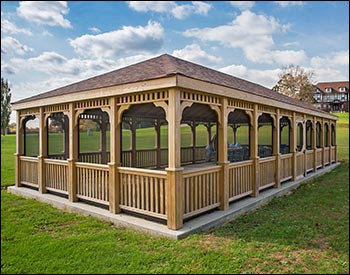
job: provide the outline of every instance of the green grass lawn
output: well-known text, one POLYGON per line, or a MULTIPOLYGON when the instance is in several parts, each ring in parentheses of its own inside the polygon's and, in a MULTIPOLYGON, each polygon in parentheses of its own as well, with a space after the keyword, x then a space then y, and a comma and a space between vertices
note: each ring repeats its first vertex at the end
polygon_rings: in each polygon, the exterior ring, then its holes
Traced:
MULTIPOLYGON (((1 196, 1 274, 45 273, 100 273, 143 273, 201 273, 230 274, 234 273, 325 274, 349 274, 349 131, 348 116, 341 116, 337 129, 338 156, 342 164, 331 172, 303 184, 289 196, 274 199, 264 207, 240 217, 226 225, 215 228, 207 232, 192 235, 183 240, 176 241, 137 232, 110 224, 91 217, 87 217, 58 210, 46 204, 12 195, 2 189, 1 196)), ((14 183, 14 169, 15 135, 1 137, 1 186, 14 183)))

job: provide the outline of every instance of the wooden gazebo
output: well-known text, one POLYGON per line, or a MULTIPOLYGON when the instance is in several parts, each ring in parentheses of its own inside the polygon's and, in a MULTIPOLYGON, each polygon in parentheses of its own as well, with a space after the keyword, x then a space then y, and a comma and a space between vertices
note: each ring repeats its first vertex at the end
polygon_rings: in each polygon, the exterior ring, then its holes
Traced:
POLYGON ((225 211, 231 203, 246 196, 258 196, 264 189, 280 187, 284 182, 297 180, 337 162, 336 129, 337 117, 319 110, 307 104, 282 95, 257 84, 165 54, 158 57, 25 99, 15 102, 13 106, 17 113, 16 187, 25 187, 37 189, 39 193, 50 193, 65 197, 71 202, 80 201, 106 207, 113 213, 125 212, 167 223, 168 229, 179 230, 186 220, 215 209, 225 211), (146 148, 141 146, 142 132, 153 131, 151 145, 146 148), (185 143, 185 129, 188 135, 185 143), (31 126, 36 120, 37 126, 31 126), (83 143, 91 137, 89 143, 83 143))

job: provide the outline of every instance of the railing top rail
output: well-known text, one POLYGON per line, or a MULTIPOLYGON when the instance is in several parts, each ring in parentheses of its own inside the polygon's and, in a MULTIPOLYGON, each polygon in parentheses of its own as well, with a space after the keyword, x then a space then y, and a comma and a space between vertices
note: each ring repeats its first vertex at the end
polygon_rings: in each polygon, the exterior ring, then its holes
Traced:
POLYGON ((38 162, 38 157, 21 156, 20 157, 19 156, 20 160, 32 162, 38 162))
POLYGON ((109 170, 109 166, 107 165, 102 164, 88 163, 80 162, 76 162, 75 164, 77 168, 89 168, 102 170, 107 171, 109 170))
POLYGON ((276 156, 270 156, 268 157, 260 158, 259 161, 259 163, 270 162, 271 161, 275 161, 276 160, 276 156))
POLYGON ((146 175, 157 176, 166 177, 167 173, 166 171, 154 170, 144 169, 140 168, 128 167, 118 167, 119 172, 122 172, 130 174, 139 175, 146 175))
POLYGON ((287 153, 289 154, 281 154, 280 159, 283 159, 290 158, 294 155, 291 153, 287 153))
POLYGON ((246 161, 233 162, 228 165, 230 169, 231 168, 245 166, 247 166, 253 164, 253 160, 244 160, 246 161))
POLYGON ((68 165, 68 161, 66 160, 61 160, 55 159, 45 158, 44 161, 44 163, 49 164, 67 165, 66 166, 68 165))
POLYGON ((201 167, 191 168, 187 170, 183 170, 185 171, 183 173, 184 177, 188 177, 198 175, 196 174, 201 174, 205 173, 205 174, 209 173, 216 172, 220 171, 221 167, 220 165, 214 165, 216 166, 201 167))

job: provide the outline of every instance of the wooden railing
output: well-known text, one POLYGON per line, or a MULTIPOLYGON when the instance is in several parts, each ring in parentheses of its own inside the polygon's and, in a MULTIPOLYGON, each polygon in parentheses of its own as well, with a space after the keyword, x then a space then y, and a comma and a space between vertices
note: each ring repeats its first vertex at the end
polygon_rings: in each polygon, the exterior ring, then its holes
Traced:
POLYGON ((220 205, 219 198, 219 173, 222 166, 212 166, 214 167, 203 168, 187 171, 185 171, 183 175, 184 185, 184 218, 187 218, 209 210, 217 207, 220 205))
POLYGON ((332 146, 331 149, 331 163, 334 163, 336 159, 336 151, 335 146, 332 146))
POLYGON ((21 156, 20 157, 20 183, 24 185, 27 185, 33 187, 38 187, 38 158, 33 157, 21 156))
POLYGON ((306 171, 307 173, 313 171, 314 167, 314 150, 306 150, 306 171))
POLYGON ((136 168, 118 167, 120 179, 120 208, 123 209, 134 212, 163 219, 167 219, 166 213, 166 181, 167 175, 165 171, 155 171, 136 168))
POLYGON ((318 148, 317 150, 316 148, 316 167, 317 169, 322 167, 322 150, 323 150, 322 148, 318 148))
POLYGON ((95 202, 106 205, 109 205, 109 169, 108 165, 95 164, 78 162, 74 165, 76 166, 77 180, 77 197, 83 199, 90 201, 95 202))
POLYGON ((291 179, 293 175, 292 170, 293 166, 292 162, 293 158, 293 154, 285 154, 280 156, 280 181, 283 182, 291 179))
POLYGON ((68 194, 68 162, 66 161, 54 159, 46 159, 44 160, 45 166, 45 181, 46 189, 50 191, 54 191, 59 193, 68 194))
POLYGON ((331 164, 330 163, 330 156, 329 158, 330 151, 329 153, 330 147, 325 147, 324 150, 324 161, 325 165, 331 164))
MULTIPOLYGON (((166 167, 168 164, 168 149, 164 148, 160 149, 160 166, 157 162, 157 149, 140 149, 136 151, 136 156, 135 158, 136 162, 133 166, 132 161, 132 150, 126 150, 122 151, 122 161, 123 167, 130 167, 134 166, 137 168, 147 168, 151 169, 159 167, 166 167)), ((181 164, 183 165, 195 163, 200 163, 205 161, 206 155, 205 146, 197 146, 195 149, 195 156, 193 156, 193 147, 181 147, 181 164)))
POLYGON ((253 185, 252 187, 253 179, 253 160, 243 161, 244 162, 233 163, 229 164, 228 168, 229 178, 229 202, 243 197, 251 194, 253 190, 253 185))
POLYGON ((302 152, 297 152, 296 155, 296 173, 297 179, 299 176, 299 178, 304 176, 305 169, 304 160, 304 153, 302 152))
POLYGON ((277 157, 273 156, 272 157, 268 157, 260 159, 259 162, 260 179, 259 186, 259 190, 261 190, 269 187, 275 184, 275 170, 276 158, 277 157))
POLYGON ((204 162, 206 157, 206 152, 205 147, 207 146, 196 146, 195 148, 191 147, 182 147, 181 150, 181 164, 188 164, 195 163, 204 162), (195 156, 193 157, 194 152, 192 151, 195 150, 195 156))
MULTIPOLYGON (((100 152, 86 152, 82 153, 79 153, 79 162, 89 163, 100 164, 102 163, 102 153, 100 152)), ((108 151, 106 154, 106 162, 107 164, 110 160, 110 154, 108 151)))

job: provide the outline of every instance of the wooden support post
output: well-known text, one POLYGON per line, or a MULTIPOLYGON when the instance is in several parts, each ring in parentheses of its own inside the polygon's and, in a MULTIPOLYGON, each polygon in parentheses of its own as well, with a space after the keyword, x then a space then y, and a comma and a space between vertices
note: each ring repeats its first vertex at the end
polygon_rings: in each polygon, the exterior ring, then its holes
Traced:
POLYGON ((322 154, 322 169, 326 168, 325 167, 325 138, 324 140, 325 132, 325 122, 323 118, 322 119, 321 135, 320 137, 321 141, 320 144, 321 142, 322 154))
POLYGON ((18 110, 16 113, 16 144, 15 163, 15 186, 20 188, 21 184, 21 164, 20 157, 23 153, 23 146, 22 148, 23 142, 23 125, 22 121, 20 117, 20 113, 18 110))
POLYGON ((316 139, 317 135, 317 121, 315 116, 313 119, 312 136, 312 140, 313 156, 313 172, 316 172, 317 170, 317 148, 316 143, 317 143, 316 139))
POLYGON ((296 114, 297 113, 293 112, 292 124, 292 128, 291 135, 292 133, 291 144, 291 151, 293 155, 292 156, 292 181, 296 181, 297 177, 297 159, 296 154, 297 154, 296 150, 296 146, 297 142, 296 143, 297 133, 297 126, 298 128, 296 121, 296 114))
POLYGON ((137 158, 136 143, 136 120, 134 116, 133 117, 132 115, 130 128, 131 132, 131 155, 131 165, 132 167, 136 167, 137 158))
POLYGON ((181 168, 181 159, 180 150, 181 146, 180 125, 182 114, 180 102, 180 91, 176 89, 169 89, 169 94, 167 118, 168 122, 168 168, 166 168, 167 174, 167 182, 166 186, 167 198, 167 225, 169 229, 177 230, 183 226, 184 189, 183 184, 183 168, 181 168))
POLYGON ((38 185, 39 193, 45 193, 47 192, 46 188, 45 179, 45 165, 44 160, 47 156, 47 139, 48 137, 47 132, 47 128, 45 119, 44 108, 40 106, 39 121, 39 146, 38 167, 38 185))
POLYGON ((274 154, 276 158, 275 171, 275 183, 274 187, 277 188, 279 188, 281 184, 280 181, 280 157, 281 155, 279 151, 280 151, 280 111, 277 107, 276 114, 276 116, 275 123, 273 131, 273 154, 274 154))
POLYGON ((328 144, 329 152, 328 150, 329 156, 328 155, 329 165, 331 165, 332 155, 332 151, 331 136, 332 129, 331 125, 331 121, 329 119, 328 126, 328 144))
POLYGON ((109 173, 109 211, 115 214, 121 212, 120 205, 120 179, 119 175, 118 168, 121 164, 121 139, 120 141, 121 133, 121 114, 119 114, 116 104, 116 98, 112 97, 110 100, 110 152, 109 173))
POLYGON ((252 177, 253 183, 252 182, 253 189, 252 196, 255 197, 259 196, 260 174, 259 176, 260 171, 259 166, 258 145, 258 105, 254 104, 253 114, 250 129, 250 157, 253 161, 252 177))
POLYGON ((75 162, 78 160, 78 133, 79 135, 77 121, 75 117, 75 114, 74 103, 70 103, 69 106, 69 147, 68 172, 69 176, 68 177, 68 198, 70 202, 73 202, 78 201, 77 194, 77 182, 75 162))
POLYGON ((335 153, 335 163, 339 162, 338 161, 337 150, 338 152, 337 147, 337 137, 336 132, 337 134, 336 125, 336 121, 334 124, 334 139, 335 149, 334 147, 335 153))
POLYGON ((307 139, 306 137, 307 133, 307 123, 306 116, 304 113, 303 128, 303 136, 302 138, 303 142, 303 146, 302 151, 304 155, 303 159, 304 163, 304 176, 308 175, 307 174, 307 145, 306 147, 307 139))
POLYGON ((212 134, 211 133, 211 124, 209 121, 209 123, 205 125, 207 130, 207 144, 210 144, 212 134))
POLYGON ((237 131, 238 127, 237 126, 233 126, 232 128, 233 132, 233 143, 236 144, 237 142, 237 131))
POLYGON ((227 110, 228 102, 227 98, 222 98, 222 104, 220 110, 221 111, 220 120, 218 126, 218 149, 217 147, 218 155, 218 164, 221 166, 219 186, 219 193, 220 207, 219 205, 220 210, 227 210, 229 207, 229 189, 228 166, 229 163, 228 158, 228 145, 227 141, 228 117, 227 110))

